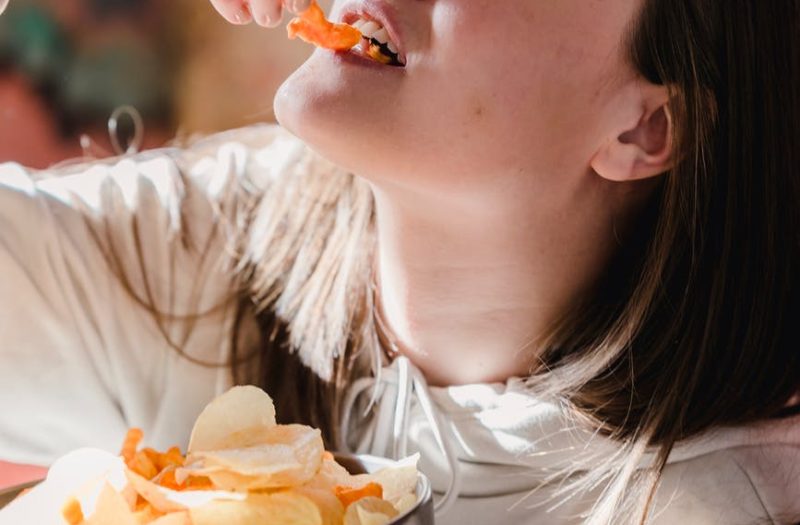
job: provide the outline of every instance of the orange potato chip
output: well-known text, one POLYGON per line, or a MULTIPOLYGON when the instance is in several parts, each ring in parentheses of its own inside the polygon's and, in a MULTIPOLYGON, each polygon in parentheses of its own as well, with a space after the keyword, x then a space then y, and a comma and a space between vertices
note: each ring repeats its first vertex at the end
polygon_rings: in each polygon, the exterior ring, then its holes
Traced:
POLYGON ((324 13, 317 3, 312 0, 311 4, 308 9, 289 22, 287 29, 289 38, 293 39, 299 37, 303 40, 316 46, 337 51, 347 50, 353 48, 361 41, 362 35, 358 29, 347 24, 335 24, 327 20, 324 13))
POLYGON ((125 472, 128 481, 135 491, 154 508, 160 512, 166 513, 185 510, 187 506, 172 501, 168 496, 168 490, 148 480, 134 472, 129 470, 125 472))
POLYGON ((262 390, 253 386, 236 386, 209 403, 198 417, 192 431, 188 448, 188 453, 233 448, 242 448, 260 443, 261 438, 265 430, 276 425, 274 404, 269 396, 262 390))
POLYGON ((62 508, 61 514, 65 521, 69 525, 79 525, 84 519, 81 504, 76 498, 70 497, 62 508))
POLYGON ((347 486, 338 485, 334 487, 334 493, 344 506, 347 507, 358 500, 369 497, 381 499, 383 498, 383 491, 382 486, 374 482, 370 482, 360 487, 356 488, 347 486))
POLYGON ((359 500, 348 507, 344 517, 344 525, 384 525, 390 523, 391 520, 399 514, 392 504, 382 499, 375 497, 367 497, 359 500))
POLYGON ((139 476, 131 471, 126 471, 126 475, 130 484, 139 496, 157 511, 163 513, 170 513, 183 511, 191 507, 202 505, 214 500, 227 500, 242 501, 247 498, 245 494, 237 494, 219 490, 215 487, 210 487, 206 490, 182 491, 177 491, 160 486, 139 476))
POLYGON ((122 445, 120 455, 129 467, 137 451, 139 444, 143 438, 143 431, 138 428, 130 428, 128 431, 122 445))
POLYGON ((177 478, 176 467, 168 467, 155 478, 152 481, 162 487, 177 491, 186 491, 209 490, 214 489, 214 485, 210 479, 204 476, 196 476, 192 477, 182 476, 180 482, 177 478))
POLYGON ((169 467, 183 466, 184 462, 184 459, 178 447, 171 447, 167 452, 163 453, 157 451, 151 448, 145 448, 142 452, 151 462, 155 467, 158 472, 160 472, 169 467))
POLYGON ((148 455, 143 450, 135 453, 130 462, 126 462, 129 469, 148 479, 152 479, 158 475, 159 471, 148 455))

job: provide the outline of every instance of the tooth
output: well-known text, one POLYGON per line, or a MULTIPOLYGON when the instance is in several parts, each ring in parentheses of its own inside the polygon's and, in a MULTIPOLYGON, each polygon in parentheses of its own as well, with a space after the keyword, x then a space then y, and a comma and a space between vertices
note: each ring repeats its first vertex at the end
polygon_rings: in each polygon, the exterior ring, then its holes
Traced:
POLYGON ((382 27, 373 21, 369 21, 360 28, 361 33, 366 37, 370 37, 377 31, 382 27))
POLYGON ((391 52, 398 55, 399 51, 398 49, 392 41, 388 41, 387 44, 388 47, 391 52))
POLYGON ((382 43, 387 43, 389 40, 389 35, 386 29, 385 28, 381 28, 381 29, 375 32, 370 37, 382 43))
POLYGON ((366 20, 359 18, 359 19, 355 21, 352 25, 356 28, 360 30, 362 26, 366 23, 366 20))

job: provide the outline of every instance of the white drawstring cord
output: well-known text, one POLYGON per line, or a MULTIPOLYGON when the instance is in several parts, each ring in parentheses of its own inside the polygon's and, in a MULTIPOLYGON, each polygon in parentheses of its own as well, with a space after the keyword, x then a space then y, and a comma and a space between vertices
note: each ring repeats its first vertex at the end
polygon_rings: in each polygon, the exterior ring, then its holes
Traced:
POLYGON ((419 370, 404 356, 398 356, 392 364, 382 370, 381 384, 376 384, 376 379, 371 377, 360 379, 354 382, 345 398, 343 415, 340 430, 340 450, 352 452, 345 437, 351 429, 351 416, 356 407, 356 402, 361 395, 372 388, 374 393, 367 411, 371 408, 376 408, 377 413, 373 415, 354 452, 385 456, 389 455, 395 459, 400 459, 407 456, 408 432, 412 396, 415 395, 429 423, 437 443, 448 464, 450 472, 450 479, 442 499, 435 504, 435 513, 437 517, 444 515, 457 500, 461 486, 461 479, 458 459, 452 443, 453 439, 451 429, 443 425, 433 405, 427 383, 419 370), (389 429, 391 429, 391 448, 389 444, 389 429), (387 416, 392 417, 392 422, 388 421, 387 416))
POLYGON ((451 476, 446 490, 443 497, 435 506, 435 516, 441 516, 447 513, 456 501, 460 493, 461 485, 460 467, 457 455, 453 448, 453 440, 451 428, 444 428, 431 400, 427 383, 419 370, 415 368, 412 370, 414 385, 414 391, 427 418, 430 423, 436 439, 447 460, 451 476))

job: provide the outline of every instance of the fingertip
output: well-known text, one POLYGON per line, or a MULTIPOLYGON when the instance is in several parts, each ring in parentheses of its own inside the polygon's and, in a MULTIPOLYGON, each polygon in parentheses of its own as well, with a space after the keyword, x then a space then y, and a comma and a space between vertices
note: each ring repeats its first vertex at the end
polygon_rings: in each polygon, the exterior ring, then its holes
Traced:
POLYGON ((312 0, 287 0, 287 8, 295 14, 299 14, 307 10, 310 6, 312 0))
POLYGON ((229 0, 213 0, 212 5, 223 18, 230 23, 235 24, 244 24, 248 23, 253 19, 246 3, 244 3, 240 0, 233 1, 229 0))
POLYGON ((244 25, 252 22, 253 18, 252 14, 247 4, 245 4, 234 13, 232 23, 240 25, 244 25))
POLYGON ((251 7, 253 18, 258 25, 268 28, 273 28, 280 25, 282 16, 282 8, 279 2, 271 3, 273 2, 266 3, 262 2, 254 2, 251 7))

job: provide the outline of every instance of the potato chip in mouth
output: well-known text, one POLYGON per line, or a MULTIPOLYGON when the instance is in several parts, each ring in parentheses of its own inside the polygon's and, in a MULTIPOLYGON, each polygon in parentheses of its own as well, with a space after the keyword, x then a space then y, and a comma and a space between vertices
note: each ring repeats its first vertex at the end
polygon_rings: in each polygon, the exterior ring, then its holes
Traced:
POLYGON ((61 503, 61 520, 69 525, 266 525, 384 525, 401 515, 416 502, 417 471, 415 457, 398 467, 390 467, 371 474, 353 475, 336 462, 332 454, 324 450, 320 431, 304 425, 278 425, 272 400, 260 389, 249 385, 233 388, 210 403, 197 418, 185 457, 176 446, 164 452, 140 447, 144 434, 140 429, 131 429, 126 437, 119 458, 112 458, 122 472, 110 483, 111 477, 94 481, 95 493, 88 501, 84 489, 75 486, 74 494, 61 503))
POLYGON ((322 48, 338 51, 343 51, 351 49, 357 45, 362 39, 361 32, 353 26, 346 24, 336 24, 327 20, 324 13, 315 0, 312 1, 308 9, 289 22, 287 29, 289 38, 293 39, 298 37, 307 42, 322 48))

